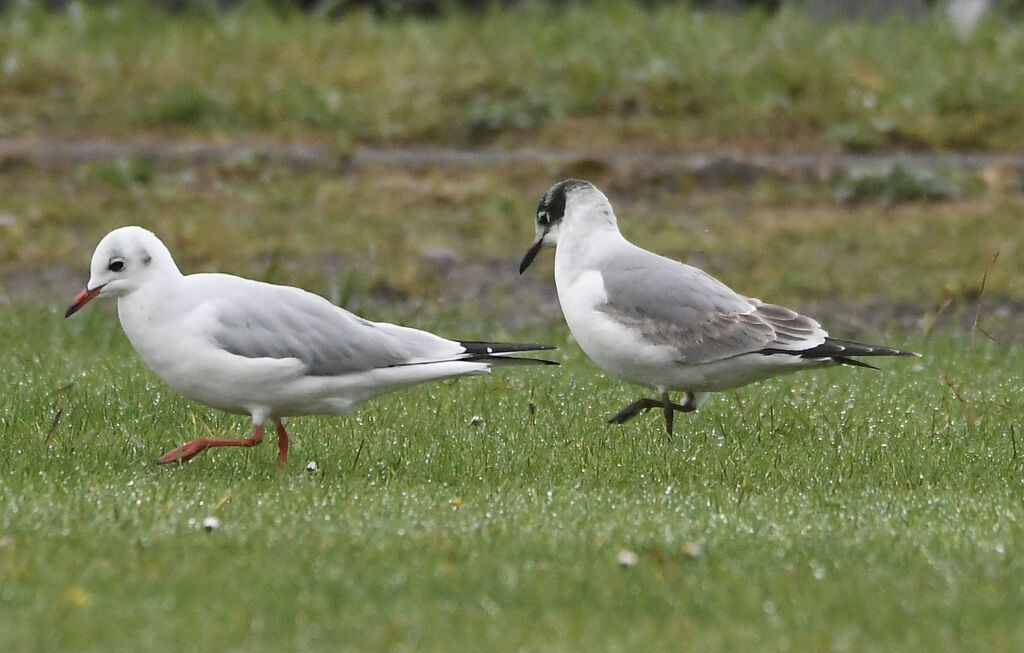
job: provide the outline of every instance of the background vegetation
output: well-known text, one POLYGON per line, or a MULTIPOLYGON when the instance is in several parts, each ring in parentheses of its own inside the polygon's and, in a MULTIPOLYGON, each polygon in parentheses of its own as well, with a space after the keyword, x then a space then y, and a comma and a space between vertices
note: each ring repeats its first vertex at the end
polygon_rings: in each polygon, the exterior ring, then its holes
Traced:
POLYGON ((248 5, 222 13, 199 7, 163 14, 140 4, 72 4, 57 13, 9 2, 0 20, 0 280, 0 650, 807 650, 1017 650, 1024 633, 1019 591, 1024 577, 1021 444, 1024 292, 1022 142, 1024 31, 1017 21, 988 19, 967 35, 942 20, 820 23, 790 9, 720 16, 664 4, 590 3, 448 12, 429 19, 357 10, 336 18, 248 5), (148 226, 165 239, 185 272, 217 270, 306 287, 361 313, 463 337, 520 339, 556 343, 561 369, 514 369, 487 378, 435 384, 379 399, 348 417, 294 419, 292 460, 277 471, 271 446, 209 452, 186 466, 156 469, 151 460, 187 438, 248 432, 248 422, 184 401, 149 373, 130 349, 109 306, 94 306, 66 321, 62 309, 86 280, 91 249, 106 231, 129 222, 148 226), (665 437, 656 414, 613 429, 603 420, 643 391, 604 376, 585 359, 560 320, 547 254, 522 278, 515 266, 532 237, 532 208, 549 185, 570 174, 592 179, 611 197, 626 236, 642 245, 701 266, 743 292, 810 311, 838 334, 918 349, 924 359, 885 361, 883 371, 835 369, 778 379, 718 396, 665 437), (723 166, 650 165, 650 159, 605 156, 622 153, 813 154, 823 167, 802 175, 723 166), (327 145, 328 160, 298 166, 252 154, 250 143, 327 145), (456 161, 358 155, 450 147, 470 151, 456 161), (969 165, 941 166, 927 156, 964 149, 987 155, 969 165), (221 154, 173 157, 158 154, 181 143, 216 144, 221 154), (503 160, 508 151, 572 151, 559 159, 503 160), (829 166, 830 155, 867 152, 880 157, 829 166), (141 144, 127 153, 96 144, 141 144))
POLYGON ((1007 151, 1022 148, 1024 81, 1015 71, 1024 56, 1024 28, 1019 21, 991 18, 966 37, 939 17, 922 25, 895 19, 878 24, 817 22, 795 11, 734 16, 693 12, 683 5, 608 2, 554 7, 530 3, 513 11, 457 12, 438 20, 378 19, 372 13, 354 12, 336 21, 248 6, 224 14, 198 11, 163 16, 142 4, 78 7, 56 15, 28 6, 8 6, 0 26, 4 71, 0 78, 0 135, 91 133, 115 135, 145 131, 157 136, 184 131, 286 138, 314 134, 341 142, 527 145, 550 148, 649 147, 678 151, 728 145, 763 150, 973 149, 1007 151))

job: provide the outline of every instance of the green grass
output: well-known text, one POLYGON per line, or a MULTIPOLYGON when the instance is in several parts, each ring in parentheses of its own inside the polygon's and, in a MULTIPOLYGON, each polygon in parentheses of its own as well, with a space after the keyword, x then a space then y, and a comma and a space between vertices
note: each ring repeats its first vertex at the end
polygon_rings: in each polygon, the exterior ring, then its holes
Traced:
MULTIPOLYGON (((1024 356, 1014 310, 1024 299, 1019 170, 995 165, 971 175, 870 175, 803 184, 767 176, 751 183, 710 187, 686 175, 578 164, 301 171, 244 159, 185 166, 134 159, 49 167, 12 158, 0 166, 0 650, 553 650, 1018 650, 1024 631, 1018 600, 1024 574, 1021 439, 1024 356), (306 287, 378 319, 398 320, 453 336, 533 340, 558 344, 562 368, 509 369, 489 376, 423 386, 376 400, 349 416, 293 419, 293 449, 286 469, 276 469, 274 447, 210 451, 184 467, 156 468, 154 458, 194 436, 248 434, 248 421, 186 402, 156 380, 132 353, 108 305, 62 320, 58 307, 84 284, 94 244, 110 229, 132 223, 151 227, 167 242, 185 272, 216 270, 306 287), (884 361, 882 371, 834 369, 777 379, 719 396, 678 422, 671 441, 653 413, 617 428, 603 421, 641 391, 601 375, 542 308, 538 289, 551 287, 548 254, 520 281, 508 278, 533 236, 533 206, 551 183, 570 175, 592 178, 610 197, 627 238, 702 267, 749 295, 815 310, 835 333, 919 349, 925 359, 884 361), (883 319, 893 305, 922 322, 919 329, 892 331, 883 319), (980 309, 977 331, 944 328, 939 317, 969 323, 980 309), (622 549, 639 556, 633 568, 617 564, 622 549), (207 534, 199 523, 212 514, 223 526, 207 534)), ((12 5, 0 17, 0 137, 330 141, 344 154, 353 143, 647 150, 1020 149, 1022 141, 1024 31, 1018 22, 990 20, 965 42, 943 23, 818 24, 792 13, 730 17, 604 3, 414 20, 280 18, 260 9, 169 17, 122 5, 53 13, 12 5)))
MULTIPOLYGON (((247 420, 188 403, 160 384, 134 356, 109 310, 93 308, 65 322, 57 310, 0 308, 0 337, 6 343, 0 391, 2 506, 0 513, 0 649, 21 650, 283 650, 674 650, 683 649, 1016 650, 1024 631, 1017 599, 1024 574, 1021 439, 1024 350, 948 333, 884 339, 923 350, 924 360, 885 360, 882 371, 834 369, 777 379, 719 396, 677 423, 677 437, 665 438, 659 415, 648 414, 620 428, 603 420, 640 391, 598 374, 560 329, 515 335, 558 343, 562 368, 511 369, 489 377, 432 384, 378 399, 347 417, 310 417, 292 420, 293 449, 286 469, 275 469, 273 446, 208 452, 184 467, 156 468, 151 460, 182 441, 209 433, 245 433, 247 420), (208 534, 198 525, 208 514, 220 517, 223 527, 208 534), (639 554, 632 569, 616 563, 622 548, 639 554)), ((456 335, 443 319, 429 326, 456 335)))
MULTIPOLYGON (((153 165, 131 160, 54 169, 17 165, 0 174, 0 211, 14 220, 0 229, 0 279, 26 279, 60 270, 68 279, 62 294, 74 293, 86 281, 90 254, 101 237, 116 226, 139 224, 154 230, 167 243, 184 272, 219 271, 303 286, 339 301, 372 293, 431 301, 442 294, 461 302, 469 291, 447 273, 485 264, 512 274, 533 237, 533 210, 542 193, 563 176, 584 174, 605 190, 617 212, 623 233, 639 245, 700 266, 745 294, 796 306, 883 302, 925 315, 948 300, 973 303, 990 260, 1001 251, 987 278, 986 294, 998 301, 1024 302, 1024 241, 1020 226, 1024 216, 1018 192, 1011 188, 984 188, 968 180, 960 198, 886 206, 877 201, 838 206, 828 184, 806 185, 765 179, 748 187, 700 189, 681 177, 655 183, 610 171, 523 166, 463 167, 410 171, 392 168, 369 168, 344 175, 286 170, 256 163, 186 167, 153 165), (440 263, 432 256, 441 249, 453 260, 440 263)), ((550 285, 550 258, 545 254, 526 280, 550 285)), ((505 290, 485 275, 473 281, 499 305, 505 290)))
POLYGON ((761 150, 1018 149, 1023 145, 1024 78, 1017 73, 1024 54, 1024 29, 1019 21, 993 16, 966 40, 939 18, 917 24, 894 20, 879 24, 817 22, 789 10, 770 17, 756 12, 733 16, 693 12, 667 3, 649 10, 621 1, 552 8, 530 5, 514 10, 452 15, 436 20, 380 20, 358 12, 338 21, 294 14, 282 17, 253 6, 221 14, 195 12, 173 17, 139 6, 79 7, 80 11, 51 13, 13 2, 0 19, 0 49, 5 55, 0 83, 0 136, 150 133, 155 137, 180 133, 283 138, 310 137, 340 142, 474 144, 581 148, 622 147, 694 150, 714 146, 761 150))

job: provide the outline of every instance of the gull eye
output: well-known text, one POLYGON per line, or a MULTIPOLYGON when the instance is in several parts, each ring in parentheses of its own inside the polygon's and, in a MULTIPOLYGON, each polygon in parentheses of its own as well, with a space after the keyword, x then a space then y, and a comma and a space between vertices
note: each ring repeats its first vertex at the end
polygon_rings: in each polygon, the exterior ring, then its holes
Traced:
POLYGON ((548 222, 549 218, 547 211, 542 210, 537 212, 536 218, 538 222, 545 224, 548 222))
POLYGON ((123 270, 125 266, 124 260, 120 258, 113 258, 109 261, 108 268, 109 270, 115 272, 119 272, 123 270))

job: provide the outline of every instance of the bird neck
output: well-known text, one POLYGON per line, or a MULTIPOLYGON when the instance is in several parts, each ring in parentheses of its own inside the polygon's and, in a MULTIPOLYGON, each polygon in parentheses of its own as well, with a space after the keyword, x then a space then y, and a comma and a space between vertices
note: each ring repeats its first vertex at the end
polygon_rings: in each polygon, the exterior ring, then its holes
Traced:
POLYGON ((585 271, 593 268, 602 257, 624 239, 614 223, 604 223, 600 225, 590 225, 585 232, 571 229, 560 234, 555 254, 555 275, 567 280, 585 271))

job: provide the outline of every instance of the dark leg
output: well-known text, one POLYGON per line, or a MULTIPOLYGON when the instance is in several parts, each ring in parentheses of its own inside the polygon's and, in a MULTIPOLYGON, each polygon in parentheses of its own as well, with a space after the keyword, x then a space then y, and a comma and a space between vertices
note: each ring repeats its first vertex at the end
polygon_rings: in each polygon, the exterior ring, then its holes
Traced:
POLYGON ((191 441, 165 454, 156 460, 156 464, 165 464, 175 462, 184 462, 192 458, 207 448, 225 446, 239 446, 252 447, 263 441, 263 430, 262 425, 255 425, 253 435, 248 438, 199 438, 191 441))
POLYGON ((673 424, 674 412, 692 412, 697 409, 698 403, 695 393, 687 392, 684 395, 684 400, 682 404, 675 404, 671 402, 667 391, 662 391, 661 395, 666 423, 666 431, 670 437, 673 433, 673 424))
POLYGON ((661 407, 663 403, 655 399, 645 398, 640 398, 622 409, 618 413, 608 420, 609 423, 614 423, 621 424, 628 421, 640 413, 654 407, 661 407))
POLYGON ((684 402, 680 404, 671 403, 667 390, 661 392, 661 399, 641 398, 625 407, 609 420, 609 423, 624 423, 640 413, 649 409, 658 407, 662 408, 665 416, 667 433, 671 436, 673 432, 674 411, 691 412, 697 409, 697 403, 694 393, 687 392, 684 396, 684 402))
POLYGON ((274 419, 278 438, 278 445, 279 449, 278 460, 278 466, 283 467, 286 460, 289 447, 289 442, 288 435, 282 423, 279 419, 274 419))
POLYGON ((671 439, 673 433, 673 427, 675 406, 671 401, 667 391, 662 390, 661 395, 663 406, 663 411, 665 419, 667 433, 671 439))

